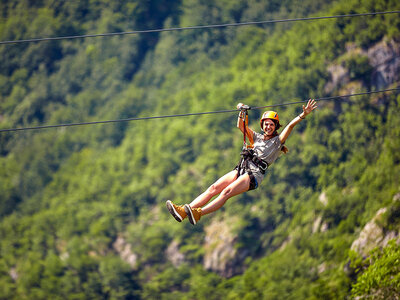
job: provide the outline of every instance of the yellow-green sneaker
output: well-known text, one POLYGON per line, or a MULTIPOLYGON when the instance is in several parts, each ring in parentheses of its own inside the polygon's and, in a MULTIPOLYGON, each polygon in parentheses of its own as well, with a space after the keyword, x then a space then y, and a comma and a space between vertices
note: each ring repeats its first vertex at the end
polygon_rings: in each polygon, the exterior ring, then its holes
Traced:
POLYGON ((169 200, 167 200, 166 203, 166 205, 169 211, 174 218, 179 222, 181 222, 187 215, 183 206, 184 205, 177 206, 179 205, 176 205, 169 200))
POLYGON ((184 209, 188 217, 191 224, 194 225, 200 220, 201 216, 201 208, 192 208, 187 204, 185 204, 184 207, 184 209))

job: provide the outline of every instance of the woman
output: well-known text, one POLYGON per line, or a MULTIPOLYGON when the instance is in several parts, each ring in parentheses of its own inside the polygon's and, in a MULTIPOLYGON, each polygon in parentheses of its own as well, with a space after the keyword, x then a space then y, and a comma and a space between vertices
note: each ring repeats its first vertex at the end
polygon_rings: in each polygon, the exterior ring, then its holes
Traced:
POLYGON ((264 113, 260 121, 260 125, 264 133, 260 134, 255 132, 243 124, 244 112, 242 103, 237 104, 237 108, 242 110, 239 114, 237 126, 249 139, 252 144, 254 140, 254 148, 249 150, 242 151, 242 160, 236 168, 219 179, 204 192, 189 204, 181 205, 176 205, 169 200, 166 203, 168 210, 176 220, 180 222, 188 216, 190 222, 193 226, 199 221, 202 216, 213 212, 222 207, 229 198, 253 189, 257 188, 263 179, 266 170, 278 157, 281 151, 287 153, 287 148, 283 145, 290 134, 294 127, 316 108, 316 101, 310 99, 306 106, 302 106, 303 112, 291 121, 280 134, 276 133, 280 126, 278 114, 272 111, 268 111, 264 113), (219 196, 209 203, 212 198, 219 194, 219 196))

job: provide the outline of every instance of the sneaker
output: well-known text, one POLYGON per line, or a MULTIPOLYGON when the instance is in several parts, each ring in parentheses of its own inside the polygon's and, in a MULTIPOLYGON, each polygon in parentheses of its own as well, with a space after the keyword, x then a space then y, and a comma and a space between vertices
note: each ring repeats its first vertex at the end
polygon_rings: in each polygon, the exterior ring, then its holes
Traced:
POLYGON ((191 224, 194 225, 200 220, 201 216, 201 208, 192 208, 187 204, 185 204, 184 207, 184 209, 188 217, 191 224))
POLYGON ((187 215, 183 206, 184 205, 177 206, 179 205, 176 205, 169 200, 167 200, 166 203, 166 205, 169 211, 174 218, 179 222, 181 222, 187 215))

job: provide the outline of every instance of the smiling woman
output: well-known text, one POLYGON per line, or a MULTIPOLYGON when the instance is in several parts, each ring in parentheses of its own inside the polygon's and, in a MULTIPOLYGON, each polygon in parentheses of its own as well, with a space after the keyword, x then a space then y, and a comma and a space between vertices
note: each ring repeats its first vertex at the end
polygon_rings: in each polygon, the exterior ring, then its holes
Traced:
POLYGON ((264 178, 267 169, 279 156, 281 152, 287 153, 287 148, 283 145, 290 134, 294 127, 316 108, 316 101, 310 99, 305 107, 303 104, 303 111, 288 124, 279 135, 277 131, 280 127, 278 112, 268 111, 264 113, 260 120, 260 125, 264 134, 257 133, 247 126, 248 121, 245 105, 240 102, 236 107, 241 110, 238 117, 237 126, 242 132, 249 139, 251 146, 243 150, 241 154, 242 158, 234 170, 224 175, 208 188, 208 189, 189 204, 181 205, 175 205, 172 201, 168 200, 166 204, 169 211, 179 223, 187 217, 193 226, 200 220, 201 216, 214 212, 223 206, 228 199, 232 197, 250 190, 256 189, 264 178), (213 201, 209 202, 215 195, 219 195, 213 201))

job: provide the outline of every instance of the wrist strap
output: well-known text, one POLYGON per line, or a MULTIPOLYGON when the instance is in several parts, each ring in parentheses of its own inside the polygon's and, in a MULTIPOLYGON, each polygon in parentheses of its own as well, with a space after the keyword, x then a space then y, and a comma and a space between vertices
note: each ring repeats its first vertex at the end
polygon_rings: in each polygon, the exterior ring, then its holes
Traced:
POLYGON ((306 118, 304 117, 300 117, 302 116, 298 115, 299 118, 304 120, 306 118))

